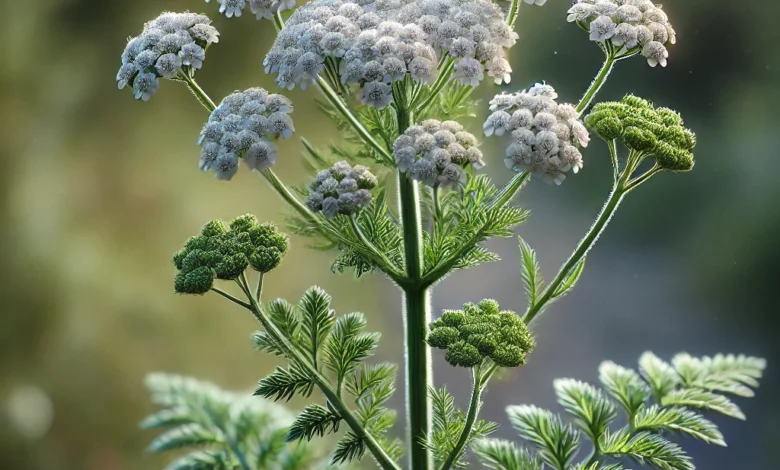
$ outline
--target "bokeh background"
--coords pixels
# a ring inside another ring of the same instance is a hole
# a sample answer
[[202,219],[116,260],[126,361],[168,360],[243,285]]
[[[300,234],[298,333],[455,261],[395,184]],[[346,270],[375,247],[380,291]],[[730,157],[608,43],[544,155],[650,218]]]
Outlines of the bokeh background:
[[[161,468],[165,460],[142,452],[151,436],[136,425],[150,409],[142,383],[146,372],[160,370],[198,376],[232,389],[249,389],[274,363],[251,349],[247,338],[254,325],[246,314],[214,296],[195,298],[173,295],[170,254],[207,219],[251,213],[281,223],[284,207],[259,177],[242,170],[231,183],[220,182],[197,169],[196,136],[207,115],[182,86],[166,81],[150,103],[135,102],[128,91],[116,91],[114,76],[125,40],[163,9],[207,11],[222,33],[222,41],[210,51],[199,80],[216,100],[233,90],[259,85],[275,90],[272,79],[262,73],[261,60],[274,35],[271,23],[218,18],[215,5],[196,0],[2,0],[0,38],[0,247],[0,468],[15,470],[127,470]],[[683,349],[695,354],[741,352],[768,357],[771,366],[756,399],[738,401],[750,419],[746,423],[717,418],[731,447],[715,448],[686,442],[701,469],[774,469],[780,439],[778,322],[780,243],[777,172],[780,155],[780,53],[777,48],[779,7],[775,0],[668,0],[665,6],[680,36],[666,69],[651,69],[639,58],[620,63],[599,98],[616,99],[628,91],[678,109],[699,136],[696,171],[682,175],[663,174],[629,197],[591,254],[581,284],[535,325],[539,345],[528,366],[489,387],[483,416],[505,424],[500,435],[513,436],[502,411],[506,404],[532,403],[554,408],[551,380],[564,375],[596,382],[598,364],[605,358],[630,366],[646,348],[666,358]],[[568,0],[551,0],[542,9],[523,5],[517,27],[521,42],[511,51],[514,74],[510,91],[544,80],[556,87],[564,101],[576,101],[600,66],[601,53],[580,30],[564,21]],[[551,276],[589,225],[609,190],[610,171],[603,144],[595,141],[585,155],[585,171],[554,188],[535,181],[522,192],[518,202],[532,211],[532,218],[517,231],[539,252],[543,269]],[[266,286],[270,295],[294,299],[315,282],[333,294],[338,311],[367,311],[371,326],[385,335],[378,356],[384,360],[402,360],[399,295],[377,275],[356,280],[329,272],[332,254],[306,251],[303,240],[294,239],[292,252]],[[524,309],[514,239],[494,244],[506,262],[452,275],[434,294],[434,309],[458,307],[463,302],[494,296],[506,308]],[[297,131],[321,146],[339,139],[332,126],[314,111],[313,91],[292,93]],[[292,184],[306,181],[297,138],[283,143],[277,171]],[[466,373],[446,366],[437,354],[437,383],[448,383],[462,401],[469,386]],[[507,179],[497,143],[486,143],[490,172],[499,183]],[[488,98],[499,89],[485,83],[477,96]],[[469,126],[477,130],[487,110],[484,105]]]

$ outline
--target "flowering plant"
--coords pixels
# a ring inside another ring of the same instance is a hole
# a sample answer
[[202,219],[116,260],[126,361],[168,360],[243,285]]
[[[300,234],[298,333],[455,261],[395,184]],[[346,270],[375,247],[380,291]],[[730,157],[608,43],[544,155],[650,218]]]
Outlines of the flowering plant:
[[[234,92],[216,104],[194,79],[220,35],[206,15],[164,12],[127,44],[117,78],[118,88],[132,87],[135,98],[146,101],[158,91],[160,78],[183,83],[210,113],[198,139],[201,169],[229,181],[242,163],[260,174],[292,209],[288,230],[336,253],[333,271],[378,272],[387,277],[404,295],[406,434],[403,440],[390,436],[396,414],[385,406],[395,391],[395,365],[367,363],[380,337],[364,331],[367,321],[361,313],[336,315],[324,290],[312,286],[295,305],[283,300],[263,301],[263,278],[282,262],[290,241],[276,226],[246,215],[227,222],[211,220],[174,255],[174,290],[180,294],[217,294],[250,312],[261,326],[252,338],[255,347],[288,363],[259,381],[255,395],[276,401],[320,394],[295,417],[275,404],[225,393],[212,385],[181,377],[153,375],[148,382],[154,400],[164,408],[143,423],[147,428],[172,427],[153,442],[151,451],[199,447],[171,464],[176,469],[215,469],[308,468],[320,460],[318,449],[301,444],[329,434],[343,433],[329,456],[332,465],[348,464],[369,454],[382,469],[446,470],[468,466],[468,450],[489,469],[618,470],[628,459],[658,470],[693,470],[691,458],[670,437],[674,432],[724,446],[723,436],[703,411],[745,418],[727,395],[751,396],[766,364],[759,358],[729,355],[696,358],[680,353],[668,364],[648,351],[639,360],[639,372],[605,361],[598,371],[604,390],[567,378],[553,383],[559,403],[574,419],[567,425],[558,414],[532,406],[509,406],[509,419],[529,448],[488,437],[499,425],[478,418],[482,394],[497,371],[526,364],[534,348],[533,321],[575,287],[585,268],[585,257],[626,196],[657,174],[691,171],[696,140],[678,113],[630,94],[618,102],[593,102],[617,62],[641,54],[651,67],[667,65],[668,50],[677,36],[662,8],[648,0],[577,0],[566,14],[605,54],[605,63],[578,103],[558,103],[558,92],[546,82],[492,98],[483,127],[485,137],[507,141],[503,158],[482,155],[478,139],[462,122],[475,111],[470,96],[487,75],[497,85],[510,83],[512,70],[506,53],[519,39],[514,27],[521,0],[502,5],[489,0],[316,0],[297,7],[294,0],[218,0],[219,12],[231,19],[249,11],[259,20],[270,20],[279,32],[262,65],[283,90],[313,86],[323,95],[322,110],[344,133],[343,143],[327,156],[304,139],[307,160],[320,171],[304,189],[295,192],[272,171],[279,154],[275,141],[294,136],[293,103],[285,96],[257,88]],[[433,287],[453,272],[500,259],[484,245],[492,237],[512,237],[529,214],[511,203],[531,177],[558,185],[584,168],[583,153],[594,135],[602,139],[613,168],[613,188],[595,222],[550,282],[544,282],[534,250],[521,239],[521,276],[529,302],[522,315],[502,308],[489,298],[434,315],[429,302]],[[431,349],[443,349],[447,364],[470,370],[474,385],[467,411],[460,411],[446,388],[434,388]],[[512,176],[502,187],[477,172],[501,159]],[[578,461],[580,441],[588,438],[590,453]],[[619,408],[628,425],[616,425]],[[528,4],[544,5],[545,0],[523,0]],[[389,172],[398,187],[388,188]]]

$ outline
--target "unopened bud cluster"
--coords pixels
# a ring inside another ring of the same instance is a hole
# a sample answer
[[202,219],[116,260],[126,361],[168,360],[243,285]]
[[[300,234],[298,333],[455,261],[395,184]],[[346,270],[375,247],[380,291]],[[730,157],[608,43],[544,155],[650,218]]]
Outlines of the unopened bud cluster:
[[649,65],[653,67],[659,65],[666,67],[668,55],[666,45],[676,43],[676,34],[661,6],[655,4],[650,0],[577,0],[568,12],[567,21],[576,22],[584,29],[590,32],[590,40],[613,45],[618,56],[633,50],[641,50],[642,55],[646,57]]
[[359,165],[352,167],[345,160],[334,164],[331,168],[319,172],[310,186],[310,192],[307,202],[308,207],[314,211],[323,213],[326,217],[331,218],[338,214],[349,215],[355,214],[361,209],[368,206],[372,200],[370,190],[377,186],[378,182],[376,177],[366,167]]
[[174,79],[184,74],[192,76],[195,70],[200,69],[205,58],[205,52],[208,46],[219,41],[219,33],[211,24],[211,20],[203,15],[192,13],[180,13],[166,12],[145,25],[142,33],[129,41],[121,57],[122,63],[116,77],[119,90],[131,85],[136,99],[147,101],[155,94],[159,86],[159,78]]
[[214,169],[217,179],[230,180],[237,171],[241,158],[251,170],[260,170],[274,165],[277,155],[277,147],[272,141],[278,137],[289,138],[294,131],[293,122],[289,114],[294,109],[289,99],[282,95],[272,94],[261,88],[252,88],[242,92],[235,92],[227,96],[211,114],[200,135],[198,142],[202,148],[199,165],[203,171]]
[[182,249],[173,256],[173,263],[179,271],[174,280],[175,292],[187,294],[204,294],[212,288],[215,279],[228,280],[235,280],[249,267],[262,273],[267,273],[279,265],[288,248],[288,238],[278,230],[275,225],[268,223],[260,224],[253,215],[245,215],[232,220],[229,225],[220,220],[214,220],[207,223],[199,235],[190,238]]
[[491,113],[482,127],[487,136],[511,133],[512,142],[506,150],[504,161],[507,167],[515,171],[531,172],[550,183],[561,184],[566,178],[566,172],[571,171],[576,174],[583,166],[582,156],[578,148],[587,146],[590,139],[588,131],[579,119],[579,115],[574,106],[567,104],[559,104],[555,101],[558,96],[552,86],[544,84],[537,84],[528,90],[509,94],[503,93],[495,96],[490,102]]
[[[242,16],[245,9],[248,6],[257,19],[269,19],[273,17],[274,13],[295,8],[296,0],[217,0],[219,7],[219,12],[229,18]],[[204,0],[208,3],[212,0]]]
[[501,8],[489,0],[379,0],[375,2],[356,0],[316,0],[297,9],[286,23],[264,61],[266,73],[277,73],[277,81],[282,87],[291,89],[297,84],[305,88],[326,66],[326,57],[333,63],[342,84],[362,86],[362,103],[381,109],[393,101],[392,83],[404,80],[408,74],[414,81],[429,84],[436,78],[438,63],[445,54],[454,60],[453,76],[465,84],[476,85],[484,78],[484,71],[498,83],[509,81],[511,69],[505,57],[505,48],[513,46],[519,36],[505,23]]
[[645,156],[654,156],[657,164],[662,169],[672,171],[690,171],[694,166],[694,157],[692,151],[696,144],[695,134],[684,126],[684,122],[678,113],[668,108],[656,108],[648,101],[632,95],[628,95],[619,102],[605,102],[597,104],[585,119],[586,124],[603,139],[609,141],[617,139],[623,142],[628,148]]
[[482,153],[477,147],[477,139],[471,134],[465,131],[462,125],[454,121],[425,120],[419,125],[410,126],[394,143],[393,152],[398,169],[409,174],[411,178],[429,186],[451,187],[466,180],[464,168],[470,165],[477,170],[485,166]]
[[476,305],[468,303],[463,306],[463,310],[445,311],[441,318],[431,323],[427,342],[433,347],[446,350],[445,359],[452,366],[472,367],[481,363],[483,359],[489,358],[501,367],[517,367],[524,364],[527,356],[535,346],[535,342],[530,331],[520,316],[511,311],[500,311],[498,303],[494,300],[488,299],[480,302]]

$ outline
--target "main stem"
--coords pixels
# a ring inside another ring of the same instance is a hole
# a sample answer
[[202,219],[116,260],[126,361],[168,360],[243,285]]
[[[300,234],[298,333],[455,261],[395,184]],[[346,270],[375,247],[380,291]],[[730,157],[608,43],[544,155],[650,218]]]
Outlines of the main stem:
[[525,314],[523,320],[527,325],[541,312],[544,307],[551,299],[560,285],[564,281],[576,264],[582,260],[598,238],[612,217],[623,198],[626,192],[624,179],[622,178],[615,185],[607,201],[602,209],[593,225],[572,254],[558,272],[557,276],[547,287],[544,293],[537,302],[532,305]]
[[[432,384],[431,357],[426,341],[428,325],[431,319],[428,288],[421,283],[423,271],[422,244],[422,229],[419,193],[417,183],[400,171],[398,176],[400,208],[408,284],[404,286],[404,317],[405,331],[407,420],[409,428],[409,469],[414,470],[432,470],[433,462],[426,441],[430,435],[432,428],[428,390]],[[399,135],[411,125],[412,117],[407,109],[399,109],[397,113]]]

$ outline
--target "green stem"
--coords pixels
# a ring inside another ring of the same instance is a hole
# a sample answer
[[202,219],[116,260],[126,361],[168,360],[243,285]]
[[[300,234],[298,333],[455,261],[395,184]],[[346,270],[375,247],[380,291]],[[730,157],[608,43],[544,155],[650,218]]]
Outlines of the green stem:
[[366,144],[370,145],[387,162],[394,162],[393,158],[388,152],[373,136],[353,114],[347,107],[343,101],[338,95],[322,77],[318,76],[318,83],[323,93],[331,104],[340,112]]
[[440,197],[440,189],[438,183],[433,187],[432,196],[434,208],[434,220],[438,221],[442,219],[443,214],[442,213]]
[[250,304],[249,304],[222,290],[213,286],[211,289],[214,292],[244,308],[250,308]]
[[[306,368],[325,397],[351,429],[365,444],[383,470],[401,470],[371,434],[365,428],[359,420],[333,389],[328,379],[307,360],[269,318],[251,295],[248,295],[251,305],[250,310],[262,325],[265,330],[276,340],[290,360],[294,361]],[[242,273],[241,281],[246,286],[246,277]]]
[[300,215],[309,222],[316,224],[319,227],[321,227],[321,222],[291,191],[278,177],[271,168],[260,170],[261,175],[265,178],[281,197]]
[[514,176],[508,183],[497,192],[488,204],[488,210],[498,207],[502,207],[510,202],[519,191],[524,183],[528,180],[531,174],[528,172],[521,171]]
[[[431,319],[428,288],[421,281],[424,267],[422,253],[423,247],[419,192],[417,183],[400,171],[398,175],[400,213],[402,221],[406,267],[407,286],[403,286],[404,294],[404,320],[405,332],[407,421],[409,429],[409,468],[415,470],[430,470],[433,465],[431,453],[426,444],[432,430],[431,405],[428,391],[433,384],[430,350],[426,342],[427,330]],[[403,133],[412,123],[413,115],[403,108],[399,108],[397,114],[399,134]]]
[[441,90],[448,82],[453,70],[454,64],[454,59],[448,59],[437,79],[432,86],[429,94],[421,103],[414,105],[415,112],[419,112],[426,108],[438,95]]
[[208,95],[197,83],[194,78],[190,77],[188,73],[182,73],[181,75],[185,82],[188,88],[196,98],[209,112],[213,112],[216,108],[215,104]]
[[596,77],[576,107],[576,112],[581,113],[590,105],[598,92],[604,84],[612,69],[616,60],[613,54],[605,52],[606,56],[604,64]]
[[516,22],[518,16],[521,0],[511,0],[509,8],[507,12],[505,22],[510,26],[514,26]]
[[628,183],[626,189],[628,191],[635,189],[636,187],[645,182],[651,177],[661,171],[663,170],[656,165],[645,173],[635,178]]
[[616,141],[617,140],[614,139],[607,141],[608,149],[609,147],[610,157],[613,168],[613,182],[618,182],[620,172],[617,152]]
[[233,439],[231,437],[227,439],[228,446],[233,453],[236,457],[242,470],[252,470],[247,460],[243,453]]
[[473,369],[473,388],[465,423],[457,442],[447,459],[442,465],[439,470],[449,470],[455,463],[461,455],[468,442],[473,430],[472,429],[478,415],[481,405],[481,396],[490,378],[497,369],[497,366],[493,365],[483,376],[480,372],[480,367]]
[[593,225],[572,254],[560,269],[555,278],[547,287],[545,291],[539,299],[528,309],[523,318],[524,322],[528,324],[542,311],[545,306],[553,297],[558,288],[564,281],[570,272],[585,256],[592,247],[616,211],[626,192],[625,183],[625,177],[622,177],[620,181],[615,184],[611,193]]
[[260,303],[262,294],[264,277],[264,273],[260,272],[259,274],[257,283],[255,291],[255,297],[258,303]]

